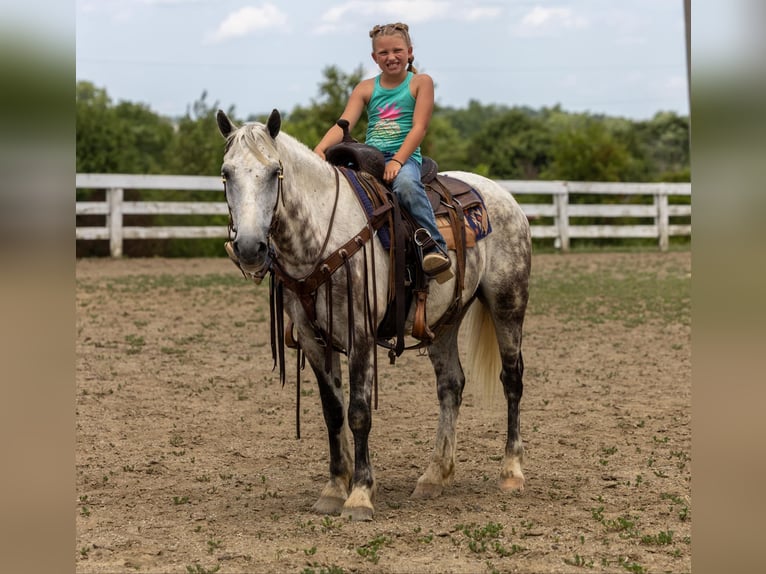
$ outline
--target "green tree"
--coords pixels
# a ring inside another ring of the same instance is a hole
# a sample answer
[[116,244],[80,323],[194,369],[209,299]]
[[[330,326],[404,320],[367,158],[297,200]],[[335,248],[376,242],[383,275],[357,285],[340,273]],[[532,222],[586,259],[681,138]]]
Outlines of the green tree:
[[[286,131],[313,149],[327,131],[341,116],[350,95],[354,88],[364,77],[364,68],[360,65],[349,74],[344,73],[335,66],[326,67],[323,71],[324,78],[319,86],[317,98],[311,100],[311,105],[307,107],[296,106],[286,117],[283,126]],[[367,125],[367,115],[363,113],[351,134],[357,141],[364,141]]]
[[543,179],[558,179],[576,181],[625,181],[624,175],[629,171],[631,158],[625,145],[618,140],[607,128],[604,122],[586,115],[572,116],[567,126],[553,135],[551,149],[552,160],[547,169],[540,174]]
[[[190,175],[217,175],[220,171],[224,148],[224,141],[217,127],[216,114],[220,104],[216,101],[208,106],[207,100],[207,92],[203,91],[201,97],[188,107],[186,113],[178,122],[177,131],[169,163],[172,173]],[[236,123],[234,109],[232,106],[226,113]]]
[[486,165],[490,177],[502,179],[536,179],[547,167],[550,161],[551,135],[545,123],[539,118],[522,109],[513,108],[491,122],[487,123],[471,137],[468,149],[468,161],[479,172],[478,166]]
[[636,123],[632,126],[647,158],[648,162],[652,169],[652,179],[667,181],[689,181],[690,169],[689,124],[688,117],[679,116],[673,112],[659,112],[650,120]]
[[171,120],[160,116],[143,104],[137,104],[123,101],[114,106],[105,89],[98,88],[90,82],[81,81],[76,84],[76,166],[77,172],[105,173],[161,173],[168,170],[167,153],[173,141],[174,131]]
[[175,136],[173,122],[168,118],[160,116],[149,109],[146,105],[127,102],[120,102],[113,110],[119,130],[124,134],[127,141],[126,147],[122,150],[120,163],[129,173],[143,173],[150,174],[167,172],[169,167],[168,154],[172,146]]
[[461,137],[458,131],[445,117],[434,114],[429,125],[428,131],[421,145],[421,153],[425,156],[429,156],[437,162],[440,170],[465,170],[469,168],[466,158],[467,140]]
[[121,132],[113,112],[110,99],[105,89],[97,88],[92,82],[78,82],[76,86],[76,171],[82,173],[113,173],[120,172],[122,151],[127,144],[127,135]]

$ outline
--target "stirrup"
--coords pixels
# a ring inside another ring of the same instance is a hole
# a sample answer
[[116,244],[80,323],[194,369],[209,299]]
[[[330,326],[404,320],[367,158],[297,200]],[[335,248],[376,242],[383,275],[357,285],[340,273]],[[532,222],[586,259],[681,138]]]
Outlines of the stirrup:
[[[444,248],[434,241],[429,231],[424,228],[420,228],[415,231],[413,238],[418,250],[418,254],[424,273],[430,278],[436,278],[438,283],[443,283],[454,275],[451,270],[452,262]],[[426,262],[430,255],[442,262],[429,269]],[[424,254],[424,250],[428,250],[429,253]]]

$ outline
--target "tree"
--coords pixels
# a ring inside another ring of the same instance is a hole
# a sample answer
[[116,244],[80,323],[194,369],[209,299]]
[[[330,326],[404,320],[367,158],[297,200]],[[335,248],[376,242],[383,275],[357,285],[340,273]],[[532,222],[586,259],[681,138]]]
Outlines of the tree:
[[571,118],[569,125],[554,134],[551,147],[552,160],[549,166],[540,176],[545,179],[558,179],[576,181],[625,181],[624,175],[628,172],[631,158],[625,146],[608,130],[604,122],[583,114]]
[[[341,116],[350,95],[354,88],[364,77],[364,68],[360,65],[349,74],[342,73],[336,66],[326,67],[323,71],[324,79],[319,86],[319,93],[317,99],[312,99],[310,107],[305,108],[298,106],[286,117],[283,124],[286,131],[312,148],[319,142],[326,132]],[[367,120],[366,115],[362,114],[351,135],[359,141],[364,141],[367,127]]]
[[127,144],[127,138],[120,130],[111,108],[111,101],[105,89],[98,88],[90,82],[78,82],[76,86],[76,171],[83,173],[112,173],[120,171],[122,151]]
[[536,179],[547,167],[550,161],[550,151],[551,137],[546,125],[540,119],[521,109],[516,108],[508,111],[494,121],[488,123],[471,137],[468,149],[468,161],[475,169],[483,164],[488,167],[488,176],[503,179]]
[[690,152],[689,141],[689,122],[687,117],[679,116],[673,112],[659,112],[650,120],[636,123],[631,126],[636,134],[637,139],[641,142],[642,152],[646,156],[652,172],[652,179],[666,181],[689,181]]
[[169,119],[158,115],[149,109],[146,105],[127,102],[120,102],[113,110],[119,130],[124,134],[127,145],[122,151],[122,157],[120,162],[126,172],[151,174],[167,172],[169,166],[168,155],[175,136],[173,122]]
[[89,82],[78,82],[76,86],[76,168],[78,172],[105,173],[161,173],[168,169],[167,154],[174,137],[172,121],[151,111],[146,105],[127,102],[121,102],[115,106],[105,90]]
[[[200,98],[187,108],[187,112],[178,122],[177,131],[169,163],[172,173],[191,175],[217,175],[220,171],[224,148],[224,142],[217,127],[216,114],[220,104],[216,101],[211,106],[206,103],[207,94],[204,90]],[[226,113],[235,122],[234,109],[232,106]]]

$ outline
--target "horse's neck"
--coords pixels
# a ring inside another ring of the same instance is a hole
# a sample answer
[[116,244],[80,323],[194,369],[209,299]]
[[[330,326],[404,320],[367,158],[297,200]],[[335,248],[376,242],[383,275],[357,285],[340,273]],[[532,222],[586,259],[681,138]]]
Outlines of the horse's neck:
[[[279,255],[286,261],[300,267],[312,265],[321,258],[327,257],[334,247],[343,243],[359,229],[350,230],[350,225],[358,224],[358,206],[349,202],[350,191],[343,177],[339,178],[336,170],[309,150],[292,144],[282,151],[284,174],[282,193],[284,204],[278,207],[278,223],[272,237]],[[325,251],[320,252],[326,243]]]

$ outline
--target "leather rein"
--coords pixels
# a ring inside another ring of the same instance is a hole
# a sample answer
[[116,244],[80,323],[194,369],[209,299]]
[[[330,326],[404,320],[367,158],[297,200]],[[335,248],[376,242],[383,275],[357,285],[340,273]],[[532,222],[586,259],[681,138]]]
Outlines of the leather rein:
[[[374,236],[376,231],[388,221],[393,205],[387,204],[376,209],[362,228],[350,240],[322,259],[333,230],[340,192],[340,181],[339,170],[335,167],[335,197],[326,235],[319,253],[319,258],[310,272],[301,278],[290,274],[280,262],[278,252],[271,240],[278,221],[278,204],[285,206],[283,189],[284,171],[281,162],[278,173],[277,196],[268,235],[269,262],[265,270],[271,274],[270,289],[271,345],[274,368],[279,368],[281,385],[285,385],[285,346],[284,295],[285,288],[296,295],[314,332],[315,339],[325,352],[325,372],[331,372],[333,352],[350,352],[354,345],[355,322],[353,308],[350,258],[360,250],[364,251],[364,274],[363,281],[364,303],[364,330],[374,338],[377,327],[375,319],[378,315],[377,297],[370,303],[368,279],[370,275],[367,264],[366,245]],[[333,317],[332,284],[325,289],[327,330],[317,322],[318,291],[342,266],[346,269],[347,322],[348,340],[344,349],[335,345],[333,341]],[[297,355],[296,412],[296,436],[300,439],[300,373],[305,363],[302,350],[290,333],[291,339],[296,342]],[[373,343],[373,361],[375,409],[378,402],[377,360],[377,347]],[[376,293],[374,248],[369,251],[372,269],[372,291]],[[229,233],[233,228],[230,213]]]

